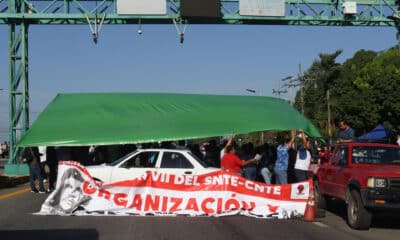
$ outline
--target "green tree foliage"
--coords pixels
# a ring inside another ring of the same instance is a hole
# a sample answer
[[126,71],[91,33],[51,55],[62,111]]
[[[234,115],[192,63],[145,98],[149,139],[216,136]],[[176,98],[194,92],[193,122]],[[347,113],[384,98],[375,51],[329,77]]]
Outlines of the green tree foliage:
[[[320,54],[319,59],[314,62],[304,75],[305,79],[309,78],[314,80],[305,81],[304,88],[305,92],[304,105],[304,113],[320,130],[325,135],[327,135],[327,108],[326,93],[329,88],[330,93],[331,117],[333,123],[337,123],[341,120],[346,119],[356,131],[357,135],[362,134],[371,130],[379,123],[390,129],[399,130],[400,122],[400,103],[397,93],[400,92],[400,54],[397,47],[383,52],[377,53],[373,51],[360,50],[350,59],[341,64],[336,62],[336,58],[340,55],[341,51],[337,51],[332,54]],[[300,91],[298,91],[295,105],[299,110],[301,105]]]
[[[343,52],[341,50],[337,50],[334,54],[320,54],[319,59],[314,61],[312,65],[306,72],[301,80],[303,82],[304,100],[304,115],[310,119],[319,129],[321,133],[327,135],[327,109],[326,92],[330,87],[338,78],[342,66],[336,62],[336,58]],[[296,100],[295,107],[301,111],[301,91],[299,90],[296,95]]]
[[[354,90],[353,100],[347,110],[356,116],[353,119],[355,127],[362,130],[365,132],[369,131],[379,123],[382,123],[386,128],[397,129],[399,126],[400,104],[397,95],[400,89],[400,52],[396,49],[392,49],[381,53],[370,61],[363,65],[358,74],[353,80]],[[352,102],[358,101],[360,105],[362,105],[361,109]],[[340,104],[344,104],[343,100]]]
[[365,125],[366,123],[371,122],[375,126],[379,117],[374,113],[373,109],[376,105],[371,97],[371,90],[364,81],[361,73],[366,66],[374,60],[377,54],[372,51],[367,51],[361,50],[355,54],[355,56],[343,63],[340,76],[331,86],[333,119],[336,123],[344,119],[350,122],[353,128],[358,129],[372,129],[373,127]]

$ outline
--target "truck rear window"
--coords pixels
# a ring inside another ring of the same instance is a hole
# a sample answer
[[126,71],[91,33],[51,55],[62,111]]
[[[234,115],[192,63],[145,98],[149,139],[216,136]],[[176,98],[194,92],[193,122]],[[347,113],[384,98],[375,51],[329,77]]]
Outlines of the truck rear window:
[[352,150],[352,162],[356,164],[400,164],[400,149],[391,147],[373,146],[355,146]]

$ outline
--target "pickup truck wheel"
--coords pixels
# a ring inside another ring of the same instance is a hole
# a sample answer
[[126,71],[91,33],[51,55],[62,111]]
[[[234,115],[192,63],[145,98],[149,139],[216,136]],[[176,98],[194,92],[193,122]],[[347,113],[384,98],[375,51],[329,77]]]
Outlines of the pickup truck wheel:
[[316,203],[317,208],[324,209],[326,209],[327,208],[326,197],[320,193],[320,190],[318,181],[314,181],[314,192]]
[[370,227],[372,219],[372,215],[371,214],[368,210],[364,208],[361,197],[358,191],[354,190],[352,190],[349,199],[347,208],[347,212],[348,222],[351,227],[355,229],[364,230],[368,230]]

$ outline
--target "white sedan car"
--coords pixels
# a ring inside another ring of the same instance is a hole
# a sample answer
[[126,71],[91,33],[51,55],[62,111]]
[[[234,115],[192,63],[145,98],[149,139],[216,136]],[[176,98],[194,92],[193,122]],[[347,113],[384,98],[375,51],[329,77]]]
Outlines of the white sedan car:
[[129,180],[140,177],[150,171],[164,172],[172,174],[186,174],[199,175],[221,170],[222,169],[209,167],[188,150],[162,149],[142,149],[131,153],[109,164],[105,164],[97,166],[90,166],[86,167],[89,172],[95,180],[99,180],[106,184],[125,180]]

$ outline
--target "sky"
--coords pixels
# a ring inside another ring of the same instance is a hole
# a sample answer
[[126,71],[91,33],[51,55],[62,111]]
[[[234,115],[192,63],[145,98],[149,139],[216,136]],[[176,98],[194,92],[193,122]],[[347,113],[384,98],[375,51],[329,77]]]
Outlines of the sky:
[[[274,96],[271,89],[278,89],[282,79],[289,75],[297,76],[299,63],[305,71],[321,53],[332,53],[341,48],[343,52],[338,59],[341,63],[351,57],[359,50],[363,49],[377,51],[385,50],[397,44],[395,27],[332,27],[245,25],[187,25],[184,44],[180,44],[175,26],[171,23],[167,25],[142,25],[143,34],[138,35],[138,25],[106,25],[101,28],[98,44],[93,43],[88,25],[73,26],[69,25],[31,25],[29,32],[29,78],[31,123],[58,93],[85,92],[151,92],[190,93]],[[0,89],[5,89],[0,92],[0,141],[8,140],[8,42],[8,25],[0,25]],[[290,98],[289,93],[278,96],[285,99]],[[246,89],[254,89],[256,93],[247,92]]]

